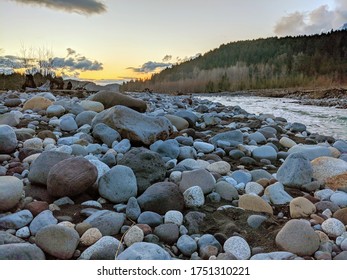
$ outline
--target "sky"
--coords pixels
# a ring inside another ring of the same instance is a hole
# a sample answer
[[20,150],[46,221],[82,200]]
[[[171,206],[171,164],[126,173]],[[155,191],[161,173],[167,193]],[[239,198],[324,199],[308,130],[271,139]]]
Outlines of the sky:
[[235,41],[280,36],[320,33],[341,27],[347,20],[347,0],[204,0],[174,0],[170,1],[158,0],[0,0],[0,69],[18,69],[23,67],[23,58],[40,58],[41,62],[47,58],[50,62],[49,66],[59,70],[62,75],[95,80],[98,84],[130,79],[143,78],[172,65],[205,53],[223,44]]

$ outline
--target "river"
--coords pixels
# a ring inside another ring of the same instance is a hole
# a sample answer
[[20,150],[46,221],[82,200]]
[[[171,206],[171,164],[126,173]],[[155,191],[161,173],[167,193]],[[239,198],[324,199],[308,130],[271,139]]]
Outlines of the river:
[[204,96],[200,95],[199,98],[221,103],[228,106],[238,106],[250,113],[257,114],[272,114],[277,117],[283,117],[289,122],[299,122],[305,124],[309,132],[328,136],[332,136],[337,139],[347,140],[347,109],[338,109],[334,107],[327,107],[307,105],[298,104],[296,99],[280,98],[274,98],[251,96]]

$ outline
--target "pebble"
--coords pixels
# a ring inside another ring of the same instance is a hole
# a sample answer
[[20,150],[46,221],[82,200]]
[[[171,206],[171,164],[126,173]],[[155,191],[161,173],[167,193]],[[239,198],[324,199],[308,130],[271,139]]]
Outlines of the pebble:
[[347,171],[347,162],[343,161],[343,160],[330,157],[322,156],[324,157],[319,157],[315,159],[310,163],[312,163],[313,171],[313,178],[316,180],[325,182],[327,179],[333,176],[338,175]]
[[246,210],[251,210],[251,211],[268,213],[272,215],[273,214],[273,210],[271,206],[264,200],[260,197],[254,194],[245,194],[239,197],[238,206]]
[[215,186],[215,189],[218,194],[225,200],[230,201],[235,200],[239,198],[239,195],[237,190],[234,186],[234,185],[229,183],[225,181],[218,181]]
[[205,153],[209,153],[213,152],[215,148],[214,145],[207,143],[203,142],[199,142],[195,141],[193,145],[195,149],[199,152]]
[[278,182],[269,186],[265,189],[264,194],[267,195],[272,203],[272,204],[277,205],[281,205],[289,203],[293,198],[284,190],[284,186],[280,183]]
[[248,182],[245,187],[245,193],[247,194],[251,194],[251,193],[255,194],[259,196],[264,192],[264,187],[258,183],[256,182]]
[[273,147],[265,145],[265,146],[256,147],[252,152],[252,157],[257,160],[259,161],[262,159],[267,159],[271,161],[275,161],[277,158],[277,153],[275,149]]
[[246,260],[250,258],[251,256],[251,250],[246,240],[241,237],[237,236],[233,236],[229,238],[228,238],[225,243],[224,242],[223,248],[226,253],[230,253],[235,256],[238,260]]
[[183,195],[185,204],[186,207],[191,208],[196,207],[200,207],[204,205],[205,201],[205,199],[203,191],[200,186],[192,186],[184,191]]
[[173,245],[178,240],[179,236],[179,229],[177,225],[172,223],[166,223],[156,226],[153,233],[160,238],[159,239],[159,240],[166,244]]
[[129,247],[133,244],[138,242],[142,242],[144,238],[144,233],[137,225],[130,227],[130,229],[128,230],[124,236],[124,242],[127,247]]
[[190,257],[197,249],[197,244],[195,240],[188,235],[181,235],[177,241],[177,246],[181,253],[185,256]]
[[100,229],[94,228],[90,228],[84,232],[80,239],[80,243],[85,246],[90,246],[92,245],[102,238],[102,233],[98,230]]
[[164,223],[172,223],[178,225],[176,226],[181,226],[183,223],[183,214],[180,212],[175,210],[171,210],[167,212],[166,211],[164,218]]
[[16,235],[17,237],[25,239],[25,238],[29,238],[31,234],[30,233],[29,227],[25,226],[26,227],[21,228],[16,231]]
[[21,211],[13,213],[13,214],[6,215],[2,217],[0,215],[0,228],[5,229],[19,229],[23,227],[28,225],[33,219],[33,216],[29,210],[21,210]]
[[262,223],[268,219],[266,216],[258,215],[250,215],[247,220],[247,223],[250,227],[255,228],[255,229],[260,227]]
[[26,243],[21,243],[17,244],[8,244],[0,245],[0,260],[14,260],[12,261],[21,260],[45,260],[46,258],[44,253],[41,249],[36,246],[32,244]]
[[124,214],[118,213],[112,211],[106,210],[98,210],[95,212],[86,219],[84,221],[85,223],[89,223],[91,226],[99,229],[103,236],[109,235],[113,235],[118,234],[123,224],[125,219]]
[[92,260],[90,259],[99,260],[114,260],[124,249],[122,243],[117,239],[111,236],[104,236],[101,238],[95,243],[82,252],[81,257],[80,255],[79,259],[86,260]]
[[337,237],[341,235],[345,232],[346,232],[346,228],[344,224],[339,220],[334,218],[329,218],[323,222],[322,225],[321,224],[323,230],[328,236],[333,237]]
[[49,225],[55,225],[59,222],[58,221],[53,215],[52,211],[48,210],[44,210],[35,217],[32,221],[29,228],[32,235],[35,236],[39,230],[40,231],[43,228]]
[[152,227],[155,227],[163,223],[163,217],[160,215],[154,212],[148,211],[144,211],[146,212],[142,212],[138,218],[138,223],[141,224],[146,224]]
[[330,196],[330,201],[342,208],[347,207],[347,194],[346,192],[338,191],[334,193]]
[[16,148],[17,146],[17,138],[15,133],[13,129],[8,125],[4,125],[0,124],[0,153],[8,154],[12,153]]
[[224,161],[221,161],[213,163],[206,167],[209,172],[214,172],[222,175],[226,175],[230,170],[231,168],[230,164]]
[[315,213],[316,212],[316,208],[314,204],[310,201],[307,199],[303,197],[297,197],[292,200],[289,205],[290,214],[291,218],[306,218]]
[[9,176],[0,176],[0,211],[5,211],[9,210],[18,204],[22,196],[23,188],[23,182],[19,179],[15,177]]
[[215,185],[216,181],[212,174],[206,170],[202,169],[198,169],[196,170],[190,171],[186,171],[182,173],[182,178],[179,185],[179,188],[182,193],[188,189],[189,188],[195,186],[199,186],[202,190],[204,194],[208,194],[208,193],[212,192],[213,189]]
[[115,258],[118,260],[170,260],[171,258],[168,252],[167,253],[164,249],[157,245],[152,243],[141,242],[137,242],[132,245],[126,249]]

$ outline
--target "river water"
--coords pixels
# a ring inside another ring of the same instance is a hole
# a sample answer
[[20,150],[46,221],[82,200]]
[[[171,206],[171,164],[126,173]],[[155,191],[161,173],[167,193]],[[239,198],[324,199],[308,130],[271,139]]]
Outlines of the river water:
[[238,105],[249,113],[257,114],[272,114],[276,117],[283,117],[289,122],[299,122],[305,124],[310,132],[328,136],[332,136],[337,139],[347,140],[347,109],[338,109],[334,107],[327,107],[307,105],[297,104],[295,99],[259,97],[255,96],[196,96],[202,99],[206,99],[214,102],[218,102],[224,105],[230,106],[234,106]]

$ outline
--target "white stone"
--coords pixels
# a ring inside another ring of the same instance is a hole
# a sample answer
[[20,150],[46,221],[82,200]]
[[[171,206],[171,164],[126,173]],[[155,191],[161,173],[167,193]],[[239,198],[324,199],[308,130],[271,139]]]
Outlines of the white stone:
[[217,162],[211,163],[206,169],[211,172],[214,172],[223,175],[227,174],[230,171],[231,167],[229,163],[224,161],[219,161]]
[[264,189],[264,187],[258,183],[256,182],[248,182],[245,187],[245,192],[246,194],[250,194],[253,193],[257,195],[261,195],[263,193]]
[[329,236],[332,237],[337,237],[341,235],[345,232],[346,232],[346,229],[343,223],[337,219],[333,218],[329,218],[323,222],[321,226],[322,226],[323,231]]
[[178,171],[173,171],[170,175],[170,181],[171,181],[177,184],[178,183],[181,181],[182,177],[182,172]]
[[183,214],[180,212],[175,210],[171,210],[167,212],[164,217],[164,223],[173,223],[177,225],[177,226],[181,226],[183,223]]
[[226,240],[223,247],[225,252],[233,254],[238,260],[245,260],[249,259],[251,255],[251,251],[249,246],[246,240],[238,236],[233,236]]
[[204,194],[202,190],[199,186],[193,186],[189,188],[183,193],[184,200],[186,207],[190,208],[193,207],[199,207],[205,204],[205,199]]
[[297,143],[290,139],[286,137],[282,137],[279,141],[279,143],[283,146],[287,148],[290,148],[296,145],[297,145]]
[[90,228],[81,236],[80,241],[80,243],[85,246],[90,246],[95,243],[100,239],[101,239],[102,235],[99,229],[95,228]]
[[30,231],[29,227],[25,226],[25,227],[18,229],[16,233],[16,236],[20,238],[26,238],[30,237]]
[[34,137],[36,138],[27,139],[29,140],[24,141],[23,146],[23,148],[32,149],[37,149],[39,150],[43,148],[43,143],[42,139],[38,138]]

